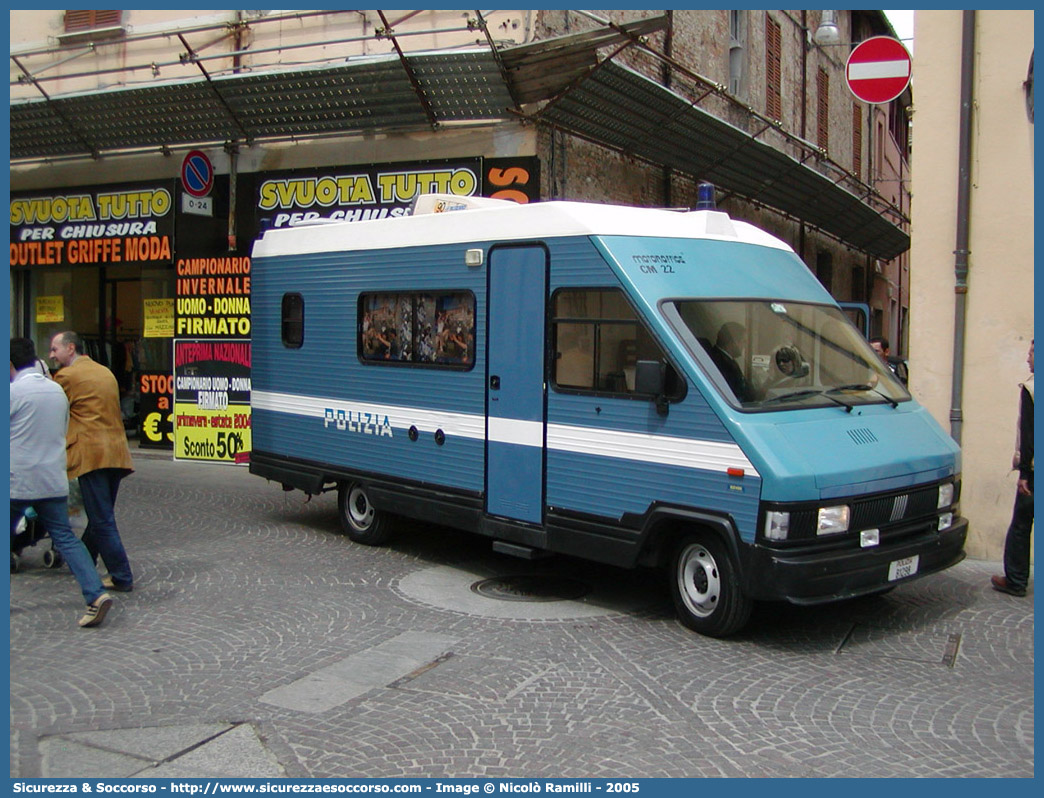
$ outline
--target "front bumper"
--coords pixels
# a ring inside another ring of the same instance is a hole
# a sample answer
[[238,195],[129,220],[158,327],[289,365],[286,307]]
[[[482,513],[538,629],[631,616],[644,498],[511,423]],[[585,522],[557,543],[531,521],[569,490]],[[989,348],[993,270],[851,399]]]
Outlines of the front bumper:
[[[891,544],[873,548],[818,551],[805,547],[798,549],[775,549],[760,545],[751,547],[747,572],[747,591],[751,598],[762,600],[784,600],[795,604],[812,605],[875,593],[894,585],[915,580],[950,567],[965,559],[964,545],[968,528],[967,518],[957,518],[949,529],[939,532],[928,527],[922,532]],[[914,556],[919,556],[918,571],[911,576],[892,581],[888,577],[890,563]]]

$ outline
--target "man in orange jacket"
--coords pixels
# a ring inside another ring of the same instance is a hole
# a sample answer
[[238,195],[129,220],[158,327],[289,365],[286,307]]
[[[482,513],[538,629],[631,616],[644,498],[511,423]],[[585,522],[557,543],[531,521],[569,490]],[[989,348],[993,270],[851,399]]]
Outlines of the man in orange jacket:
[[128,593],[133,587],[133,575],[116,523],[114,508],[121,480],[134,470],[123,424],[118,385],[112,371],[83,354],[82,342],[77,332],[67,331],[55,335],[51,340],[50,355],[60,366],[53,378],[64,390],[69,401],[70,413],[67,437],[67,471],[69,479],[78,478],[88,522],[82,540],[93,559],[100,555],[109,573],[101,582],[107,589]]

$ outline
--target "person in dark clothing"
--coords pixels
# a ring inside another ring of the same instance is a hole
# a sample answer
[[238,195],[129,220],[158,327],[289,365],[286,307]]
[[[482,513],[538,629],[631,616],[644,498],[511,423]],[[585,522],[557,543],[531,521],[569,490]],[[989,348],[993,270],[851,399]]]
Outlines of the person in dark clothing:
[[908,368],[905,360],[900,357],[895,357],[890,354],[890,345],[888,339],[880,336],[869,339],[871,346],[881,359],[898,378],[904,385],[908,385]]
[[745,377],[737,359],[742,354],[743,348],[744,327],[736,322],[725,322],[718,331],[715,345],[709,349],[708,353],[737,398],[742,402],[747,402],[754,399],[754,392],[751,385]]
[[1012,519],[1006,535],[1004,554],[1004,576],[995,575],[991,577],[992,588],[1001,592],[1020,597],[1026,595],[1028,585],[1034,505],[1033,498],[1034,446],[1033,427],[1034,397],[1033,392],[1034,348],[1032,340],[1027,360],[1032,375],[1021,385],[1019,417],[1017,430],[1016,449],[1013,465],[1019,472],[1015,502]]

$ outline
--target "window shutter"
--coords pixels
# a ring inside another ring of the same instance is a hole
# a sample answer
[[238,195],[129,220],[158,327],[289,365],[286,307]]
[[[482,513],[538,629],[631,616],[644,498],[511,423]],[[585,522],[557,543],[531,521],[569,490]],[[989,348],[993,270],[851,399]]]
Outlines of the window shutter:
[[766,13],[766,113],[769,117],[778,121],[782,121],[782,38],[780,25]]
[[66,10],[64,17],[64,28],[66,33],[105,28],[120,27],[122,23],[122,10]]
[[852,130],[853,166],[853,171],[857,177],[862,178],[862,110],[861,106],[853,103]]
[[829,75],[825,70],[820,69],[817,76],[817,144],[826,152],[829,148]]

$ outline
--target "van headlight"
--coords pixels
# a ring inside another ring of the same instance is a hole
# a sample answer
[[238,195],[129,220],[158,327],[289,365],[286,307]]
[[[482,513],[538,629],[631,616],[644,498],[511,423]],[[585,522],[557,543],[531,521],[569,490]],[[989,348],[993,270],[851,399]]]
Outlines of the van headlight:
[[764,537],[768,540],[782,541],[787,539],[789,533],[790,517],[790,513],[785,511],[767,511],[764,526]]
[[823,507],[819,509],[817,523],[817,535],[826,535],[842,533],[848,531],[850,518],[850,508],[846,504],[841,506]]
[[952,505],[954,501],[955,491],[955,484],[952,482],[940,484],[938,490],[938,498],[937,509],[943,509]]

